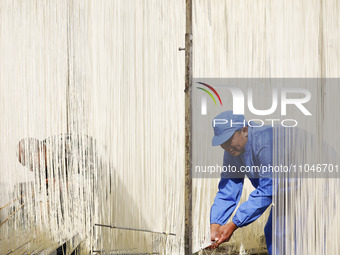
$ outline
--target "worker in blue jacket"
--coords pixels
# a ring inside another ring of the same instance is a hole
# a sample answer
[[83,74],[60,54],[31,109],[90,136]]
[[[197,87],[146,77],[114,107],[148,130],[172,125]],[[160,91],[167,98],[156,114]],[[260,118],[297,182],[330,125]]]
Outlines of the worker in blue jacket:
[[[259,218],[272,203],[272,173],[268,170],[268,166],[272,166],[273,160],[273,128],[270,126],[255,127],[248,126],[246,121],[243,115],[234,115],[232,111],[227,111],[220,114],[213,120],[214,136],[212,142],[213,147],[219,145],[225,150],[224,154],[223,165],[228,167],[228,165],[236,167],[237,171],[236,173],[223,172],[218,186],[219,190],[214,200],[214,203],[211,208],[210,220],[211,228],[211,242],[217,241],[211,248],[216,248],[223,242],[228,242],[235,230],[240,227],[246,226]],[[241,204],[237,210],[231,222],[227,223],[238,204],[242,193],[243,185],[245,176],[248,177],[255,189],[250,195],[247,201]],[[269,254],[271,254],[272,232],[272,211],[264,230]]]

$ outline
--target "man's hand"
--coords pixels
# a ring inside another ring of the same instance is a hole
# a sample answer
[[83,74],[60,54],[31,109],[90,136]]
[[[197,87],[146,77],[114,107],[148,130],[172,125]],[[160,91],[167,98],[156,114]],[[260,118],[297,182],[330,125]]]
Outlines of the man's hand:
[[215,249],[216,248],[222,243],[224,242],[228,242],[230,239],[233,233],[238,227],[232,222],[230,222],[220,227],[217,235],[213,241],[218,240],[216,243],[211,246],[211,248]]
[[221,225],[213,223],[213,224],[210,225],[211,241],[212,242],[216,241],[218,240],[217,236],[221,227]]

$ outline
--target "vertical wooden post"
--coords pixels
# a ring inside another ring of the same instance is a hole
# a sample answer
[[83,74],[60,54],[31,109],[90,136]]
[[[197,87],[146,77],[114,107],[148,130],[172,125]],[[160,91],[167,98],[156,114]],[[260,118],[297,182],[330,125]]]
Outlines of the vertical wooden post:
[[192,165],[192,122],[192,0],[186,0],[186,23],[185,46],[185,234],[184,238],[185,246],[185,255],[192,255],[192,175],[191,171]]

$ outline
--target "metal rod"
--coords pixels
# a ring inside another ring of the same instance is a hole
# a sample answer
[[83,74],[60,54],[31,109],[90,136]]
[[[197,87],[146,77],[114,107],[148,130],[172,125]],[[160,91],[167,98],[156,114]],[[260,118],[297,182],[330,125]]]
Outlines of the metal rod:
[[[94,250],[91,252],[100,253],[108,253],[117,252],[128,251],[137,250],[137,248],[133,248],[131,249],[122,249],[106,250]],[[127,252],[123,253],[123,254],[127,254],[125,253]]]
[[13,216],[17,211],[23,207],[25,203],[22,203],[24,204],[20,204],[22,205],[15,211],[6,219],[0,224],[0,227],[6,222],[10,219],[9,218]]
[[95,226],[111,228],[127,230],[139,231],[146,232],[161,234],[167,235],[171,235],[175,236],[177,235],[173,233],[161,232],[153,231],[144,229],[140,229],[125,227],[116,226],[112,225],[100,224],[95,224]]
[[21,195],[21,196],[15,199],[11,202],[10,202],[2,207],[0,209],[1,211],[3,209],[14,202],[23,197],[23,195]]
[[7,254],[5,255],[8,255],[14,252],[15,252],[24,246],[31,242],[35,240],[36,239],[33,239],[21,245],[13,250],[9,250]]
[[192,43],[193,45],[192,36],[192,0],[186,0],[186,23],[185,46],[185,111],[185,230],[184,237],[185,251],[184,249],[186,255],[192,255],[192,176],[191,172],[192,164],[192,140],[191,136],[192,132]]

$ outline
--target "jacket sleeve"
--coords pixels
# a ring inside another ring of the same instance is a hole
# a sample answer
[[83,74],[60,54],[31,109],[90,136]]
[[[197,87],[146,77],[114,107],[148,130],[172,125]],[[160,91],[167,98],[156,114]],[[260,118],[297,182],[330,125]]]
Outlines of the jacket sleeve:
[[[235,214],[232,221],[234,222],[236,226],[241,227],[245,226],[251,223],[260,217],[272,202],[272,172],[264,172],[261,166],[259,176],[259,184],[257,188],[251,193],[247,201],[241,204]],[[272,165],[272,145],[271,141],[267,141],[258,151],[257,158],[259,165]]]
[[[210,224],[216,223],[217,224],[223,225],[227,222],[234,211],[240,199],[242,193],[243,185],[244,178],[224,178],[223,174],[218,187],[219,188],[210,211]],[[228,162],[228,156],[226,152],[224,155],[224,166],[226,166]]]
[[242,192],[243,184],[243,179],[234,179],[222,178],[219,183],[219,190],[214,200],[214,203],[211,208],[210,217],[210,224],[215,223],[221,225],[227,224],[226,223],[234,211],[236,207],[239,202]]

